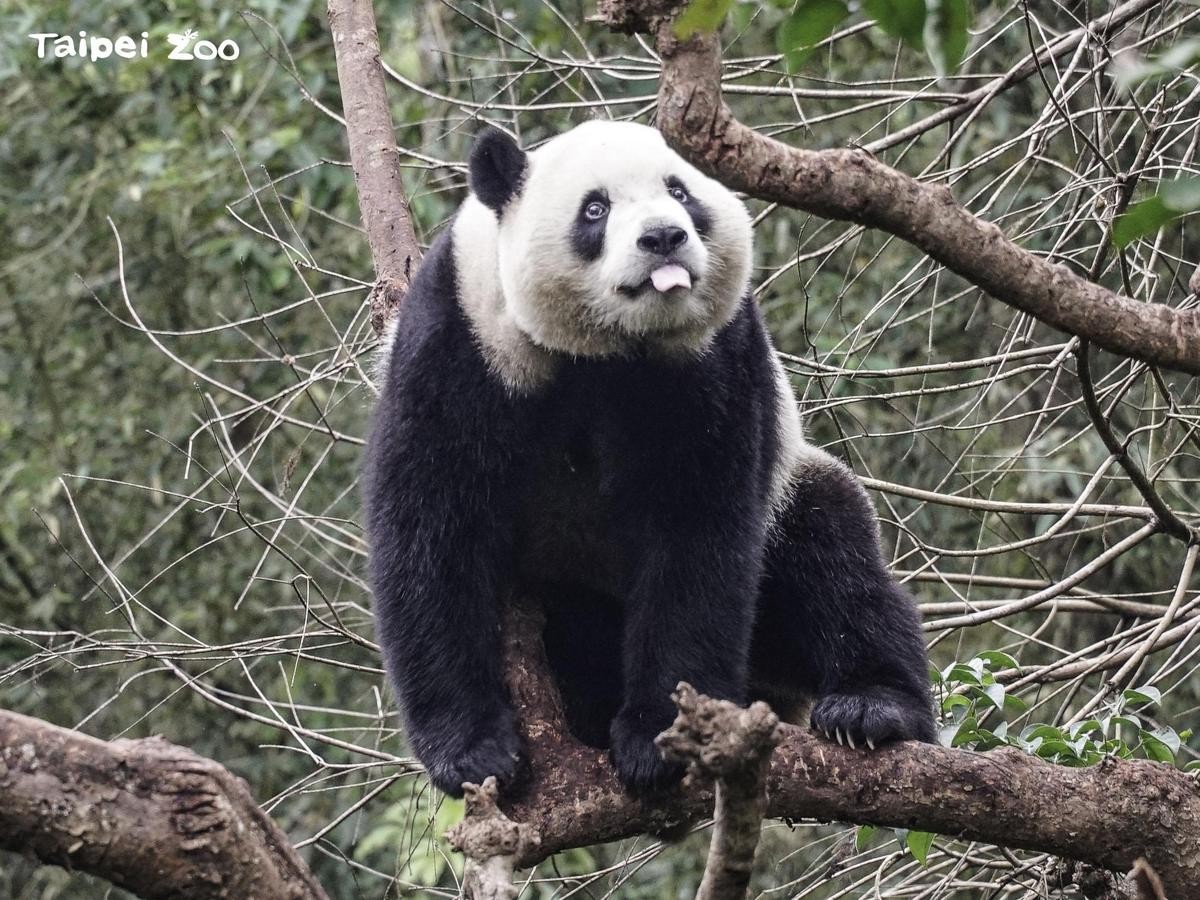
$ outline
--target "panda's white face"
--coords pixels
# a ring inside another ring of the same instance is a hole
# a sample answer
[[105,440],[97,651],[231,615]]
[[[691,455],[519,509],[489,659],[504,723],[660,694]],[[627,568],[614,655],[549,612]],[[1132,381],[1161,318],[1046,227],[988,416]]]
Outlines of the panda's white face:
[[[645,346],[672,351],[701,350],[732,316],[747,286],[751,256],[751,229],[748,213],[733,194],[674,154],[656,129],[634,124],[596,121],[580,125],[523,156],[524,168],[511,196],[490,203],[498,220],[495,244],[504,311],[519,330],[540,347],[581,356],[608,356]],[[476,184],[476,190],[488,202],[487,190]]]

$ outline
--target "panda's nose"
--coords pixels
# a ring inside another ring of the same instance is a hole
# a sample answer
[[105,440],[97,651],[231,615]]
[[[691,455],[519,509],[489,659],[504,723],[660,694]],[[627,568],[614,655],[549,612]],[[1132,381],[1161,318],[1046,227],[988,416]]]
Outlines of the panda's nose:
[[644,251],[662,256],[667,256],[687,240],[687,233],[684,229],[674,226],[661,226],[648,229],[637,239],[637,247]]

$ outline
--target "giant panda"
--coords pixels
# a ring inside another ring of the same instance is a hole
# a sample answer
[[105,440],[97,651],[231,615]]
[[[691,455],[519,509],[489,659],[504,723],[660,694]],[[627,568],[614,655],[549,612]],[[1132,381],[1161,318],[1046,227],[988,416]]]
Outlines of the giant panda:
[[510,784],[519,771],[521,746],[501,667],[500,606],[517,591],[540,598],[546,613],[545,643],[572,732],[584,742],[605,748],[627,789],[642,794],[667,788],[683,773],[659,755],[653,738],[673,721],[672,689],[683,680],[705,694],[738,702],[762,697],[784,710],[809,697],[812,728],[854,748],[935,737],[926,656],[914,603],[887,572],[872,503],[847,467],[805,441],[791,389],[748,288],[752,246],[749,214],[736,196],[673,153],[656,130],[638,124],[596,121],[579,125],[528,153],[496,128],[477,136],[469,160],[470,195],[425,256],[392,329],[365,457],[364,500],[378,639],[402,709],[410,744],[435,786],[452,795],[490,775]]

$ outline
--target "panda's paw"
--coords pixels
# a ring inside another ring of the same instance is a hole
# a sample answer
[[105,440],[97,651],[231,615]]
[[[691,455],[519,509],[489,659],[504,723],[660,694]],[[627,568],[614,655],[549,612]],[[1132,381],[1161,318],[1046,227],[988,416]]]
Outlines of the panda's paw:
[[669,718],[663,723],[658,723],[658,718],[624,711],[613,720],[610,735],[611,740],[610,757],[620,779],[631,793],[642,796],[661,792],[675,786],[682,779],[685,769],[681,764],[665,761],[654,741],[656,736],[670,724]]
[[935,728],[931,704],[892,688],[876,687],[854,692],[835,692],[820,698],[813,708],[810,719],[813,729],[827,738],[852,748],[874,749],[889,742],[905,740],[935,741]]
[[436,788],[453,797],[462,797],[464,783],[481,784],[489,776],[495,776],[501,787],[511,785],[516,779],[522,762],[520,739],[511,719],[496,723],[496,728],[485,737],[459,749],[441,754],[426,763],[427,774]]

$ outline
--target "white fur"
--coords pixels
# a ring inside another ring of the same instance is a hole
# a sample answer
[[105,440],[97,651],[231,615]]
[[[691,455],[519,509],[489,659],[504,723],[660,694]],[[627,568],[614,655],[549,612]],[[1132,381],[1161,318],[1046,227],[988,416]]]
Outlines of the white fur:
[[[520,193],[506,206],[499,220],[477,200],[469,200],[455,221],[455,253],[464,307],[492,367],[514,389],[530,388],[553,372],[552,351],[579,356],[607,356],[646,346],[666,352],[701,352],[734,314],[748,284],[751,259],[751,219],[741,202],[719,183],[703,175],[671,150],[657,130],[636,124],[596,121],[579,125],[528,154],[528,169]],[[632,298],[619,288],[644,282],[659,261],[637,247],[637,239],[649,227],[663,225],[682,227],[689,237],[676,254],[693,275],[693,287],[662,293],[649,289]],[[571,246],[571,233],[585,193],[603,188],[611,202],[603,252],[596,261],[582,261]],[[684,207],[669,194],[665,180],[674,175],[708,210],[712,222],[709,236],[702,241]]]
[[512,390],[524,390],[534,387],[548,379],[556,368],[557,356],[535,342],[518,324],[501,286],[497,245],[499,231],[495,213],[473,196],[469,196],[460,209],[453,223],[453,247],[460,301],[482,352],[491,369],[499,375]]

